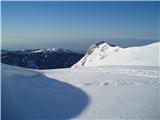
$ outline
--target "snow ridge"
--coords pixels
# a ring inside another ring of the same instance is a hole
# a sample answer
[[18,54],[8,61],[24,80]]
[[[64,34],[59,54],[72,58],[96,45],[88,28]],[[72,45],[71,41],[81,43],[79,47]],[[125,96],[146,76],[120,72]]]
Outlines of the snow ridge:
[[109,44],[103,41],[101,41],[97,43],[90,46],[87,51],[85,55],[79,62],[72,66],[73,68],[75,67],[90,66],[97,66],[97,62],[98,62],[106,58],[112,54],[113,54],[120,50],[120,49],[124,49],[117,46]]
[[117,46],[113,45],[111,45],[102,41],[102,42],[97,43],[90,46],[85,55],[81,60],[72,66],[72,68],[79,67],[88,67],[99,66],[118,65],[131,65],[150,66],[159,66],[159,60],[158,62],[159,56],[159,46],[160,46],[159,42],[152,44],[144,46],[139,47],[121,48]]

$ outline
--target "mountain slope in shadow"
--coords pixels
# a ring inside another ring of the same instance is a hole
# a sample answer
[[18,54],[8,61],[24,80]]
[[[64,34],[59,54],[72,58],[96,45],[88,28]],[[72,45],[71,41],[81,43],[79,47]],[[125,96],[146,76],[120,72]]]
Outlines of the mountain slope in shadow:
[[62,68],[66,68],[70,67],[81,59],[84,55],[85,54],[70,51],[70,50],[63,49],[49,48],[47,49],[35,49],[21,50],[13,51],[1,50],[1,62],[5,64],[17,66],[26,68],[37,69],[49,69]]

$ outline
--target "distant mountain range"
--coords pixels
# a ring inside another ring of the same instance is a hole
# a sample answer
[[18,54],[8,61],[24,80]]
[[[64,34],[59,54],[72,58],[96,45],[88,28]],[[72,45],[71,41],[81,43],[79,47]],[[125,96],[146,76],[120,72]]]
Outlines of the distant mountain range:
[[154,66],[159,66],[159,62],[158,60],[160,55],[159,54],[159,49],[160,45],[159,42],[144,46],[135,47],[123,48],[107,43],[103,41],[101,41],[97,43],[90,46],[86,52],[85,55],[82,53],[74,52],[69,50],[63,49],[50,48],[46,49],[35,49],[23,50],[13,51],[1,50],[1,62],[6,64],[18,66],[27,68],[38,69],[47,69],[64,68],[73,67],[71,68],[84,67],[104,66],[113,65],[133,65]]
[[61,68],[65,68],[70,67],[80,60],[80,59],[85,55],[80,53],[69,51],[71,50],[61,49],[50,48],[46,49],[35,49],[23,50],[13,51],[1,50],[1,62],[7,64],[22,67],[36,69],[50,69]]

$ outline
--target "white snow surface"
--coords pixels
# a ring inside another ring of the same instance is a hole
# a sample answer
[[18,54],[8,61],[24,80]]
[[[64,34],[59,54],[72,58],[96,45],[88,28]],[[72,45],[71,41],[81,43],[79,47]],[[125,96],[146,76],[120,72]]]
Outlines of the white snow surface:
[[76,64],[72,66],[72,68],[77,67],[90,67],[97,66],[116,65],[127,65],[150,66],[159,66],[159,57],[160,55],[159,50],[160,46],[160,42],[159,42],[148,45],[139,47],[137,47],[121,48],[117,46],[113,47],[106,43],[101,44],[95,47],[95,45],[92,45],[88,50],[83,58],[78,62]]
[[115,66],[101,67],[79,68],[56,69],[52,70],[34,70],[11,66],[2,64],[2,119],[21,119],[38,120],[42,119],[44,120],[51,119],[49,120],[60,119],[79,119],[84,120],[104,119],[111,120],[115,119],[128,120],[143,120],[159,120],[160,116],[159,109],[159,87],[160,83],[159,78],[159,67],[143,66]]

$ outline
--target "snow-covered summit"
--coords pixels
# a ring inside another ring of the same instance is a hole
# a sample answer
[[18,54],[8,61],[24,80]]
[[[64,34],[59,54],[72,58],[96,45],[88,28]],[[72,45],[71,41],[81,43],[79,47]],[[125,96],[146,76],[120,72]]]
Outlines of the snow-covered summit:
[[115,45],[112,45],[103,41],[101,41],[97,43],[90,46],[87,51],[86,54],[91,55],[89,54],[93,54],[91,53],[96,50],[100,52],[103,52],[104,54],[105,50],[109,49],[107,48],[115,47]]
[[88,67],[97,66],[116,65],[134,65],[153,66],[159,66],[159,61],[158,63],[159,55],[159,46],[160,46],[159,42],[152,44],[144,46],[139,47],[121,48],[117,46],[105,43],[106,42],[102,41],[101,42],[91,45],[87,51],[84,57],[78,62],[72,66],[72,68],[77,67]]
[[90,46],[87,51],[85,55],[79,62],[72,66],[73,67],[89,66],[96,66],[98,61],[100,61],[106,58],[110,55],[115,53],[121,49],[123,49],[119,47],[105,42],[103,41],[101,41],[97,43]]
[[106,45],[106,44],[110,46],[115,47],[115,45],[108,43],[107,43],[104,41],[100,41],[96,43],[96,46],[102,45]]

